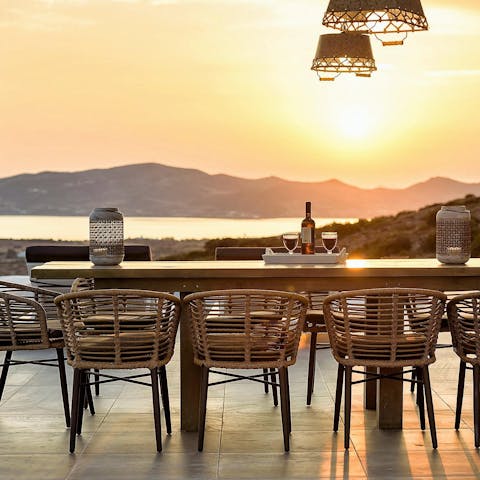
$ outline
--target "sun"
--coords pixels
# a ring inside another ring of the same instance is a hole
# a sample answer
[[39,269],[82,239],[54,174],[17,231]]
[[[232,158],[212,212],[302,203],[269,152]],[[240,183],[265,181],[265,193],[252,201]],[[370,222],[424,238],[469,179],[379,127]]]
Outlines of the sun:
[[374,126],[373,121],[374,116],[365,107],[357,106],[348,106],[348,107],[337,110],[335,117],[335,123],[336,131],[340,133],[342,137],[350,139],[358,140],[366,138],[371,134]]

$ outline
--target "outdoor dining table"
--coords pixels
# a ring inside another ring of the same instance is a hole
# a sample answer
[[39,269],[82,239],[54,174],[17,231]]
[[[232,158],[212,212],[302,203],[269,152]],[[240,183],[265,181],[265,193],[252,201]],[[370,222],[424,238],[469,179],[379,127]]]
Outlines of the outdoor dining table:
[[[436,289],[445,291],[480,290],[480,258],[473,258],[465,265],[442,265],[435,259],[389,259],[347,260],[345,264],[265,265],[263,261],[171,261],[125,262],[118,266],[95,266],[89,262],[49,262],[32,269],[32,278],[44,281],[50,279],[85,277],[95,278],[95,288],[135,288],[162,291],[179,292],[182,297],[191,292],[220,289],[243,288],[253,288],[295,291],[331,291],[386,287],[407,287]],[[194,432],[197,428],[200,376],[200,368],[194,365],[192,346],[186,316],[187,312],[183,311],[180,326],[181,372],[181,429]],[[378,426],[383,429],[402,429],[402,382],[387,378],[365,383],[365,408],[377,410]],[[380,373],[391,375],[400,372],[382,368]]]

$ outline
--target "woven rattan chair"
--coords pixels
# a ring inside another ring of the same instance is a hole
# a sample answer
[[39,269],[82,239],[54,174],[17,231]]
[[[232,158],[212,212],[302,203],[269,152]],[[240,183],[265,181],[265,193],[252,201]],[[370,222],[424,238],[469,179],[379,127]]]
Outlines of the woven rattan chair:
[[450,300],[447,306],[448,316],[454,352],[460,357],[460,365],[458,382],[455,427],[458,431],[460,427],[465,377],[465,372],[467,368],[473,370],[473,384],[474,434],[475,448],[480,447],[480,292],[476,292],[460,295],[455,297]]
[[[47,290],[4,281],[0,281],[0,351],[5,351],[0,380],[0,401],[2,397],[10,366],[27,364],[35,364],[57,367],[59,372],[66,426],[70,426],[70,415],[63,349],[64,343],[60,325],[56,317],[56,308],[54,302],[57,293]],[[57,359],[21,360],[12,359],[13,351],[32,350],[44,350],[47,349],[56,349]]]
[[413,381],[400,376],[369,373],[365,379],[352,382],[352,372],[366,374],[352,369],[357,366],[381,368],[394,368],[413,367],[417,374],[416,381],[418,390],[420,421],[421,428],[425,430],[424,400],[425,396],[433,448],[437,448],[437,443],[434,414],[428,367],[435,359],[435,348],[446,298],[443,293],[431,290],[396,288],[359,290],[335,294],[327,297],[324,301],[325,319],[333,354],[338,363],[338,370],[334,417],[334,432],[338,430],[343,381],[345,376],[344,420],[345,424],[345,448],[349,448],[351,405],[351,388],[353,384],[386,377],[401,381]]
[[[171,424],[171,419],[168,388],[168,383],[165,366],[160,366],[159,371],[160,389],[161,393],[166,425],[166,429],[168,434],[172,433]],[[72,284],[71,291],[72,293],[84,291],[93,291],[95,287],[94,278],[76,278]],[[94,369],[94,385],[96,397],[100,394],[100,380],[99,369]],[[95,315],[94,305],[92,303],[92,314]],[[93,401],[90,409],[91,410],[93,406]],[[98,322],[95,318],[94,323]],[[87,318],[83,321],[87,322]],[[88,398],[89,402],[90,398]]]
[[[138,374],[121,377],[101,373],[100,377],[107,378],[99,383],[121,380],[133,383],[150,386],[152,390],[157,452],[162,450],[161,433],[160,406],[158,386],[159,370],[169,362],[173,354],[175,339],[179,321],[180,301],[173,295],[156,291],[126,290],[104,290],[86,291],[61,295],[55,299],[64,333],[67,350],[67,361],[74,369],[74,378],[72,408],[72,424],[70,438],[70,452],[75,451],[76,433],[81,434],[85,388],[81,386],[89,383],[87,375],[90,369],[150,369],[151,383],[139,381],[146,374]],[[164,398],[164,407],[167,408],[168,400]]]
[[[306,297],[293,293],[261,290],[223,290],[197,293],[186,296],[184,301],[189,313],[195,363],[201,367],[201,390],[200,397],[198,451],[203,449],[208,387],[244,379],[265,383],[264,373],[250,376],[215,370],[219,368],[236,369],[274,369],[278,372],[284,443],[285,450],[289,451],[289,435],[291,431],[290,404],[288,380],[288,367],[295,363],[300,338],[308,303]],[[227,380],[209,383],[210,372],[229,376]]]
[[[309,301],[309,305],[304,325],[303,331],[310,334],[309,360],[308,367],[307,392],[307,405],[311,405],[312,396],[314,389],[316,358],[316,351],[320,349],[330,349],[329,343],[317,343],[318,334],[326,333],[326,330],[323,313],[323,300],[330,292],[298,292],[307,297]],[[265,252],[265,247],[217,247],[215,251],[215,260],[262,260],[262,256]],[[275,252],[286,252],[286,249],[282,247],[269,247]],[[273,386],[274,405],[278,404],[276,388]],[[317,252],[324,252],[324,248],[320,246],[315,248]],[[268,383],[265,383],[265,392],[268,393]],[[276,382],[273,376],[273,382]],[[264,371],[265,375],[268,372]]]

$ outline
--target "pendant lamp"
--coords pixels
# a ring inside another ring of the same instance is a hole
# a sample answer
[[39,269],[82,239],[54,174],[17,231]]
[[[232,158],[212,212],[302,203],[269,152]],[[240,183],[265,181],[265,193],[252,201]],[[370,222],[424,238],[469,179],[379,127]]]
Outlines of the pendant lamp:
[[370,77],[371,73],[376,70],[375,61],[373,57],[369,36],[363,34],[348,32],[320,35],[316,52],[311,69],[317,72],[319,80],[324,81],[333,81],[336,77],[342,73],[355,73],[356,76],[363,77]]
[[409,32],[428,30],[428,24],[420,0],[330,0],[323,19],[323,25],[343,31],[352,31],[380,35],[405,33],[404,39],[389,41],[381,38],[383,45],[401,45]]

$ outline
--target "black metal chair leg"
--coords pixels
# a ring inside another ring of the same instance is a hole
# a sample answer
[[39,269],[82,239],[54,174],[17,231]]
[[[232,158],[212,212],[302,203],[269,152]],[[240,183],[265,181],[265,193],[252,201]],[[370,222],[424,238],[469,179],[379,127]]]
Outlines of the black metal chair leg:
[[208,391],[208,387],[209,371],[208,367],[202,366],[201,369],[201,376],[200,395],[199,404],[198,427],[198,451],[203,451],[205,427],[206,414]]
[[171,435],[172,431],[171,422],[171,416],[170,409],[169,396],[167,376],[166,372],[166,368],[167,367],[163,366],[159,368],[160,389],[162,401],[164,412],[166,427],[167,434]]
[[315,372],[316,354],[317,332],[311,332],[310,337],[310,342],[309,363],[308,370],[307,393],[307,405],[311,404],[312,395],[314,390]]
[[[415,376],[416,379],[419,383],[416,384],[417,390],[417,403],[419,410],[420,426],[422,430],[425,430],[425,412],[424,391],[423,378],[421,369],[417,367],[416,369]],[[413,373],[412,376],[413,378]]]
[[457,393],[456,411],[455,422],[455,428],[457,431],[460,427],[463,399],[464,387],[465,379],[466,363],[461,360],[460,363],[458,382]]
[[344,370],[344,366],[338,363],[337,379],[335,399],[334,421],[333,430],[335,432],[337,432],[339,423],[340,411],[343,384]]
[[288,369],[286,366],[285,368],[286,388],[287,392],[286,401],[287,399],[287,404],[288,422],[289,432],[290,434],[292,430],[291,413],[291,408],[290,393],[289,380]]
[[269,381],[268,370],[267,368],[263,368],[263,372],[264,374],[263,378],[265,383],[264,384],[264,390],[267,395],[269,391],[269,386],[267,382]]
[[99,369],[94,369],[94,379],[96,383],[95,384],[95,394],[97,397],[100,393],[100,387],[98,381],[99,383],[100,378],[99,373]]
[[57,348],[56,350],[57,354],[59,374],[63,403],[66,426],[70,428],[70,411],[67,385],[65,367],[64,356],[64,352],[62,348]]
[[350,425],[351,411],[351,395],[352,373],[352,366],[345,366],[345,387],[344,410],[345,410],[344,417],[345,428],[344,435],[344,444],[345,450],[349,448]]
[[473,379],[474,411],[474,429],[475,447],[478,448],[480,447],[480,414],[479,410],[480,406],[480,365],[477,364],[473,366]]
[[90,374],[88,371],[85,375],[85,382],[86,380],[85,388],[85,392],[86,402],[89,408],[91,415],[95,415],[95,410],[92,393],[91,389],[91,385],[89,384],[89,380]]
[[[276,385],[272,385],[272,389],[274,404],[274,406],[278,406],[278,390]],[[276,377],[276,369],[274,368],[270,368],[270,374],[271,382],[275,384],[277,382]]]
[[72,405],[71,410],[72,416],[71,420],[70,443],[70,453],[73,453],[75,450],[77,427],[78,423],[78,418],[79,410],[84,408],[80,403],[80,389],[81,371],[78,369],[74,369],[73,391],[72,398]]
[[7,377],[10,364],[10,361],[12,356],[12,352],[11,350],[7,350],[5,354],[3,367],[0,379],[0,400],[1,400],[6,382]]
[[417,377],[417,373],[416,369],[413,369],[412,372],[411,379],[412,381],[410,385],[410,392],[413,393],[414,393],[415,389],[415,385],[414,381],[415,381]]
[[80,435],[82,430],[83,419],[84,405],[85,405],[86,389],[85,385],[87,382],[87,373],[85,370],[81,370],[80,373],[80,394],[79,392],[80,398],[79,403],[80,407],[78,413],[77,430],[77,434]]
[[155,430],[156,444],[157,452],[162,452],[161,427],[161,414],[160,407],[159,384],[159,373],[157,367],[150,370],[151,376],[151,383],[152,391],[153,407]]
[[288,412],[288,394],[286,369],[286,367],[279,368],[280,396],[281,410],[284,444],[284,448],[287,453],[290,448],[289,438],[290,434]]
[[428,366],[424,366],[422,373],[423,385],[425,394],[425,398],[427,406],[427,410],[433,448],[436,449],[438,445],[437,441],[436,428],[434,414],[433,402],[431,388]]

